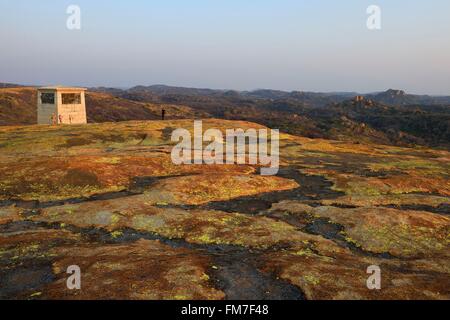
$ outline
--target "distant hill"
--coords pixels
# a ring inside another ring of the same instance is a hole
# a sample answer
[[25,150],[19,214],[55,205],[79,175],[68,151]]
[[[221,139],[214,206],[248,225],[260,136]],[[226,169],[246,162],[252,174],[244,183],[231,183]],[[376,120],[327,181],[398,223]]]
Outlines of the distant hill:
[[12,88],[23,87],[22,85],[7,83],[0,83],[0,88]]
[[131,92],[137,92],[148,91],[158,95],[176,94],[183,95],[215,95],[224,93],[226,91],[219,90],[207,89],[191,88],[177,87],[162,85],[154,85],[152,86],[136,86],[126,91]]
[[[128,89],[98,87],[89,89],[86,96],[88,117],[88,121],[95,122],[159,119],[164,107],[168,119],[195,118],[219,118],[231,120],[243,120],[255,122],[293,134],[307,137],[411,146],[416,145],[437,146],[450,148],[450,97],[439,97],[410,95],[400,90],[394,90],[362,96],[363,101],[356,103],[354,99],[355,93],[339,93],[289,92],[263,89],[243,92],[207,89],[186,88],[157,85],[158,86],[139,86]],[[0,125],[36,124],[36,88],[22,87],[15,88],[7,87],[0,89]]]
[[122,97],[139,101],[156,101],[161,98],[167,98],[180,96],[187,97],[202,97],[225,98],[256,99],[271,100],[290,99],[313,106],[323,106],[329,103],[344,101],[358,93],[321,93],[294,91],[290,92],[277,90],[261,89],[249,91],[223,90],[188,88],[159,85],[152,86],[137,86],[126,90],[122,90],[110,88],[94,88],[91,90],[110,93]]
[[37,97],[36,90],[29,88],[16,88],[4,86],[1,86],[0,91],[0,125],[18,125],[35,124],[37,121],[36,107],[37,101]]
[[316,92],[294,91],[289,92],[280,90],[261,89],[250,91],[220,90],[178,87],[162,85],[154,85],[150,86],[136,86],[127,90],[111,88],[92,88],[92,90],[106,92],[112,94],[139,98],[140,97],[153,98],[165,96],[193,96],[224,97],[231,96],[244,98],[259,99],[268,99],[272,100],[289,99],[309,104],[312,106],[322,106],[327,103],[342,102],[355,96],[360,95],[380,103],[391,105],[411,105],[415,104],[438,105],[446,105],[450,104],[450,96],[442,96],[420,95],[409,94],[402,90],[398,90],[390,89],[386,91],[377,93],[363,94],[355,92],[340,92],[326,93]]
[[450,97],[439,97],[410,95],[400,90],[389,90],[380,93],[364,95],[364,102],[360,105],[355,105],[353,98],[359,94],[353,92],[343,93],[320,93],[295,91],[291,92],[263,89],[244,92],[159,86],[140,86],[117,93],[120,97],[133,100],[186,105],[219,118],[251,121],[282,129],[290,133],[315,138],[322,138],[402,145],[449,145],[450,137]]
[[408,94],[402,90],[397,90],[389,89],[387,91],[375,94],[371,94],[365,95],[365,97],[384,104],[393,105],[412,105],[416,104],[437,105],[442,104],[446,105],[450,104],[450,96],[438,96],[420,95],[416,95]]
[[[374,135],[380,139],[380,134],[392,144],[423,145],[447,145],[450,141],[450,107],[438,106],[422,106],[418,107],[410,106],[399,106],[383,104],[369,99],[365,99],[359,102],[352,100],[329,106],[322,112],[309,115],[315,119],[329,119],[323,123],[334,121],[338,121],[347,128],[357,126],[355,130],[351,130],[358,136],[360,130],[361,136]],[[337,125],[329,125],[329,130],[336,130]]]

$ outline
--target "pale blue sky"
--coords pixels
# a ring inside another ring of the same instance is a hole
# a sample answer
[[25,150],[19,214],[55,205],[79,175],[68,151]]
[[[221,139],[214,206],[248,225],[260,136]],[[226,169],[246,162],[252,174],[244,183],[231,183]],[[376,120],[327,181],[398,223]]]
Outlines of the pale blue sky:
[[[132,0],[124,1],[96,0],[0,0],[0,82],[35,84],[58,84],[92,86],[124,86],[160,84],[245,90],[259,88],[318,91],[355,91],[366,92],[397,88],[415,93],[450,94],[450,0],[347,0],[343,1],[329,0]],[[366,9],[371,3],[382,7],[382,31],[369,31],[366,27]],[[66,9],[69,4],[78,4],[82,11],[82,30],[70,32],[66,27]]]

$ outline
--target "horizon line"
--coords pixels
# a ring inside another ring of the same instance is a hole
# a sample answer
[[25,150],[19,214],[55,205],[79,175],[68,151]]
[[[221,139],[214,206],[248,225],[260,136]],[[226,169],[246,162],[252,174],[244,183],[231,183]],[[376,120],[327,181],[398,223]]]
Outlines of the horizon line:
[[[304,90],[296,89],[292,90],[286,89],[263,88],[245,89],[233,89],[215,88],[211,87],[175,85],[157,83],[155,84],[138,84],[126,86],[106,85],[97,85],[91,86],[79,84],[70,83],[63,86],[76,86],[90,89],[101,88],[127,90],[137,87],[152,87],[161,86],[171,88],[179,88],[188,89],[207,90],[227,92],[234,91],[239,93],[246,92],[253,92],[263,90],[274,91],[278,91],[286,93],[301,92],[308,93],[331,94],[347,94],[366,95],[383,93],[391,90],[396,91],[402,91],[406,94],[411,95],[437,97],[450,97],[450,93],[446,94],[434,94],[410,92],[404,89],[400,89],[388,88],[383,90],[365,91],[367,92],[339,90],[327,91]],[[55,84],[23,84],[14,82],[0,81],[0,85],[3,84],[20,87],[43,87]]]

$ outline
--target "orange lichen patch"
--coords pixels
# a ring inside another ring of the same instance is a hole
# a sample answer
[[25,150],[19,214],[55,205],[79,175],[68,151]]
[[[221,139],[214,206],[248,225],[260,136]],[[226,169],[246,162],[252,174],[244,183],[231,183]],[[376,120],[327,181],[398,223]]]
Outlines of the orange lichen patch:
[[[445,256],[440,257],[435,257],[420,259],[416,259],[412,260],[402,261],[403,267],[408,270],[418,272],[428,270],[434,272],[450,275],[450,269],[449,258]],[[393,260],[391,265],[395,265],[396,261]]]
[[165,200],[176,203],[189,204],[195,205],[202,204],[212,201],[218,201],[229,200],[237,197],[254,195],[267,192],[287,190],[299,187],[295,181],[274,176],[248,175],[210,174],[204,175],[186,176],[171,178],[162,181],[157,184],[147,193],[148,197],[158,201],[159,197],[164,196]]
[[143,177],[215,172],[220,171],[226,173],[248,174],[256,171],[252,167],[244,165],[182,165],[178,166],[173,164],[168,154],[141,154],[137,156],[114,154],[112,155],[87,155],[56,157],[23,158],[19,161],[0,162],[0,199],[15,199],[47,201],[78,197],[87,197],[94,194],[123,190],[127,188],[135,177]]
[[388,177],[384,180],[387,185],[393,190],[392,193],[397,193],[420,192],[440,194],[446,196],[450,196],[450,180],[445,177],[441,176],[423,176],[416,172],[412,171],[413,172],[409,172],[407,177],[401,176],[396,176]]
[[80,235],[71,232],[66,230],[47,229],[41,228],[34,229],[8,233],[0,233],[0,247],[9,246],[18,246],[18,247],[32,243],[37,243],[62,239],[67,240],[73,240],[73,241],[81,239]]
[[390,194],[388,195],[369,196],[361,195],[344,196],[336,199],[330,199],[320,200],[320,203],[327,206],[330,205],[340,205],[363,206],[369,207],[372,206],[385,206],[392,205],[394,206],[411,205],[415,206],[422,205],[433,207],[438,207],[438,206],[450,203],[450,199],[446,197],[416,194]]
[[450,196],[450,181],[444,177],[440,176],[434,176],[422,175],[416,172],[409,172],[409,174],[399,174],[386,177],[364,177],[352,174],[342,173],[338,173],[332,170],[311,168],[306,169],[302,169],[302,172],[313,175],[321,175],[334,182],[333,190],[342,191],[349,195],[359,195],[374,196],[388,194],[397,194],[419,192],[440,194],[446,196]]
[[357,144],[346,142],[318,139],[310,139],[300,138],[301,150],[310,151],[316,151],[326,153],[352,153],[369,155],[374,156],[389,156],[388,150],[396,147],[381,146],[375,145]]
[[89,156],[73,158],[70,162],[70,168],[74,168],[95,173],[99,180],[103,185],[118,186],[128,186],[132,178],[139,177],[157,177],[195,173],[209,173],[216,172],[220,169],[221,172],[239,173],[246,174],[252,173],[256,170],[250,166],[226,165],[223,166],[217,165],[210,166],[206,165],[174,165],[169,154],[131,156],[117,155],[118,154],[107,157]]
[[170,157],[161,155],[152,157],[139,157],[119,156],[116,155],[108,157],[105,156],[101,157],[96,156],[84,157],[78,157],[76,162],[71,162],[71,167],[83,170],[88,170],[95,173],[101,183],[105,185],[126,187],[130,184],[132,177],[145,176],[158,176],[168,174],[173,174],[170,169],[171,166]]
[[[53,264],[53,270],[58,280],[42,289],[39,298],[50,299],[106,299],[153,300],[162,299],[169,300],[174,299],[185,300],[189,299],[208,300],[224,299],[224,293],[214,288],[210,282],[206,273],[209,263],[208,259],[200,256],[189,250],[178,248],[172,248],[157,241],[140,240],[130,245],[82,245],[56,248],[51,252],[60,257]],[[82,273],[82,290],[67,290],[65,285],[67,278],[66,268],[71,265],[78,265]]]
[[[211,118],[213,119],[202,119],[202,127],[203,131],[205,131],[212,128],[221,130],[225,134],[226,129],[235,129],[239,128],[244,130],[253,129],[268,129],[267,127],[253,122],[234,120],[229,120],[217,119]],[[193,120],[178,120],[176,121],[170,121],[166,127],[179,128],[184,128],[192,133],[194,128],[194,124]]]
[[[371,258],[363,258],[346,254],[338,254],[331,259],[327,259],[313,253],[300,255],[288,250],[269,253],[263,257],[265,266],[263,270],[271,272],[301,288],[308,300],[337,300],[346,299],[350,300],[383,299],[449,299],[450,295],[448,291],[448,274],[418,269],[415,273],[403,272],[396,267],[397,262],[393,263],[387,260],[379,260]],[[381,266],[381,290],[368,290],[367,285],[367,280],[370,275],[366,271],[370,265]],[[408,262],[406,269],[415,262]]]
[[21,220],[20,209],[19,209],[15,207],[0,207],[0,225],[12,222]]
[[[37,229],[17,231],[4,233],[0,233],[0,263],[4,266],[20,265],[23,260],[33,261],[37,261],[40,259],[48,259],[55,256],[48,251],[53,247],[62,244],[73,244],[81,240],[80,235],[64,230],[58,230],[38,228]],[[13,283],[9,285],[15,285]]]
[[70,160],[66,158],[40,158],[38,159],[22,159],[16,163],[0,164],[0,199],[9,199],[38,200],[43,201],[64,199],[68,198],[89,196],[93,194],[105,192],[117,191],[124,188],[121,186],[103,184],[95,173],[90,170],[83,170],[71,168]]
[[387,208],[367,207],[348,209],[324,206],[320,207],[313,207],[297,202],[285,201],[273,206],[274,209],[289,208],[291,213],[305,213],[314,217],[321,217],[328,218],[330,222],[342,225],[345,229],[342,234],[346,241],[367,251],[378,253],[386,252],[399,257],[416,257],[448,255],[450,242],[450,218],[427,212],[420,211],[400,210]]
[[18,246],[29,243],[38,242],[42,242],[56,240],[60,239],[69,240],[80,240],[81,238],[79,234],[73,233],[69,231],[61,229],[53,229],[37,228],[28,230],[6,233],[0,233],[0,246],[9,245],[18,245]]
[[299,150],[308,151],[314,151],[333,154],[354,154],[369,155],[376,158],[380,157],[389,158],[393,157],[398,159],[398,156],[408,156],[411,154],[415,154],[429,158],[433,157],[444,159],[450,157],[450,152],[443,150],[436,150],[422,147],[414,148],[415,149],[378,144],[368,143],[355,143],[342,141],[319,139],[314,139],[289,135],[283,135],[283,139],[299,144]]
[[70,204],[42,209],[42,214],[31,218],[34,221],[39,221],[51,223],[62,223],[66,225],[71,225],[83,228],[88,228],[93,227],[102,228],[108,231],[113,231],[125,227],[129,224],[129,218],[135,214],[143,213],[147,211],[150,206],[145,204],[145,198],[140,195],[136,196],[132,196],[122,199],[117,199],[85,202],[77,204]]

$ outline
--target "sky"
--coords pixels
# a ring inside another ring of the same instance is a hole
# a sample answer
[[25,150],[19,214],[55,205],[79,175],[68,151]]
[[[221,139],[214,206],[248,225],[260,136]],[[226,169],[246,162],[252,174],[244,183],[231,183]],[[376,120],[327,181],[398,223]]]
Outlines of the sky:
[[[252,0],[61,0],[0,0],[0,82],[40,85],[64,85],[126,87],[157,84],[222,89],[249,90],[263,88],[290,90],[331,92],[340,91],[374,92],[392,88],[420,94],[450,95],[450,1],[446,0]],[[378,5],[381,9],[381,30],[368,30],[366,23],[369,16],[366,11],[369,5]],[[66,12],[68,5],[78,5],[81,10],[81,30],[69,30],[66,25],[69,16]]]

